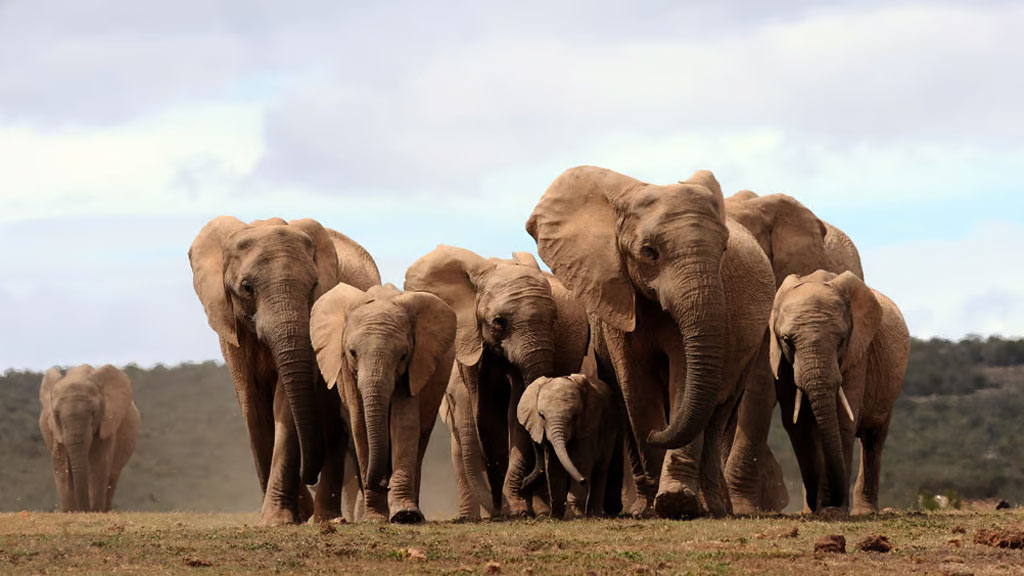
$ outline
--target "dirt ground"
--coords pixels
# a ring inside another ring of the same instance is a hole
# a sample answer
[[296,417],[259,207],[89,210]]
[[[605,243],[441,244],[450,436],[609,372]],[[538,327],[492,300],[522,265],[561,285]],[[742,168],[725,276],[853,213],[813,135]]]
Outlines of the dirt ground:
[[[1024,550],[997,547],[1002,540],[1013,546],[1015,534],[1024,529],[1024,509],[984,512],[906,513],[831,523],[798,516],[692,521],[688,522],[617,520],[562,522],[547,520],[463,524],[444,522],[412,526],[372,524],[260,528],[254,515],[163,513],[63,514],[26,512],[0,515],[0,573],[123,573],[146,574],[260,573],[611,574],[787,574],[1024,574]],[[862,551],[857,544],[884,549],[879,536],[892,545],[889,552]],[[816,545],[823,549],[845,549],[845,553],[815,551]],[[992,537],[993,532],[1010,538]]]

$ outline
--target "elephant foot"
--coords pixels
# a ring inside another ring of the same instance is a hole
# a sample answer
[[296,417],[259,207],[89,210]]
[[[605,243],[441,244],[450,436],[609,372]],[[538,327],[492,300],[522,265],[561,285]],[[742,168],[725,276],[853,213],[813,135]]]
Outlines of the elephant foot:
[[526,518],[530,516],[530,512],[526,501],[522,499],[508,499],[504,512],[504,515],[510,518]]
[[302,486],[299,491],[298,498],[298,510],[297,514],[299,523],[304,523],[314,516],[315,508],[314,500],[308,489],[306,487]]
[[691,519],[701,516],[701,507],[699,498],[696,492],[686,486],[676,490],[659,492],[655,498],[654,507],[655,511],[659,517],[671,519]]
[[409,508],[400,510],[391,515],[390,522],[398,524],[415,524],[422,523],[425,519],[421,511],[416,508]]
[[388,516],[385,514],[378,511],[367,509],[361,520],[362,522],[373,523],[386,523],[388,520]]
[[278,526],[302,523],[296,513],[285,508],[275,507],[267,507],[265,506],[261,513],[259,524],[261,526]]

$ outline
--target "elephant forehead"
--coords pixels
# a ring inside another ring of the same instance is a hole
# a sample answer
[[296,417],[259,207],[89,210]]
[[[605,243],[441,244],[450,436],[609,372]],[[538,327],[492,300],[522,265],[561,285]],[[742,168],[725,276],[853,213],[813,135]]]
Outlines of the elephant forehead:
[[280,248],[286,247],[305,250],[311,254],[313,249],[313,241],[310,236],[298,228],[289,226],[277,225],[273,226],[251,226],[237,231],[225,240],[225,248],[234,251],[246,251],[255,249],[275,247]]
[[411,319],[405,309],[390,299],[384,300],[375,299],[358,306],[349,313],[349,319],[347,324],[352,328],[348,331],[354,334],[390,333],[397,331],[408,331],[411,326]]
[[556,378],[546,383],[538,392],[538,402],[542,404],[551,405],[557,405],[567,407],[577,404],[581,399],[577,384],[566,378]]
[[497,267],[492,274],[485,291],[493,297],[503,296],[511,299],[527,297],[553,299],[548,281],[540,271],[523,266],[511,265]]
[[635,214],[642,216],[663,219],[669,219],[690,214],[699,214],[717,218],[717,201],[715,195],[710,191],[703,187],[690,184],[676,184],[661,186],[647,186],[637,189],[632,196],[630,207]]
[[833,289],[828,285],[816,283],[806,283],[792,289],[779,307],[781,317],[785,320],[802,324],[813,324],[827,326],[839,329],[845,327],[845,320],[848,306],[846,301]]

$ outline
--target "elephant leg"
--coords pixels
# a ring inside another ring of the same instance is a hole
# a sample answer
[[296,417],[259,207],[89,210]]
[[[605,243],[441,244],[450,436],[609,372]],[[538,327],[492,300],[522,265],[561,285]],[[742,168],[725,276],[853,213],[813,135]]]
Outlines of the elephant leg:
[[342,492],[342,486],[344,481],[345,463],[345,453],[344,444],[336,442],[326,445],[323,465],[318,482],[314,499],[313,518],[318,523],[330,520],[341,516]]
[[861,456],[860,469],[855,489],[854,504],[852,513],[856,515],[863,514],[873,514],[878,512],[878,502],[882,451],[888,430],[888,421],[882,428],[865,430],[862,434],[861,441]]
[[603,470],[598,471],[599,477],[604,486],[600,491],[591,490],[600,500],[598,514],[613,517],[617,517],[623,509],[624,453],[623,435],[619,432],[610,448],[611,452],[602,459]]
[[68,456],[62,445],[54,443],[51,454],[55,482],[62,511],[67,512],[74,510],[74,494],[69,466]]
[[[702,513],[699,495],[699,467],[702,457],[705,432],[702,432],[689,444],[682,448],[668,451],[664,459],[659,489],[655,499],[655,510],[660,517],[677,519],[694,518],[699,517]],[[715,456],[720,458],[720,454]]]
[[90,463],[89,491],[90,511],[105,511],[110,472],[113,458],[114,442],[112,438],[106,440],[96,437],[93,442],[89,455]]
[[712,517],[723,517],[733,513],[727,485],[723,472],[722,463],[722,446],[730,417],[734,414],[737,402],[735,398],[716,408],[705,434],[700,467],[700,487],[707,511]]
[[359,472],[356,466],[355,461],[350,451],[346,449],[345,453],[344,480],[342,490],[343,515],[347,522],[356,522],[356,506],[360,493],[358,476]]
[[401,391],[396,391],[391,400],[390,433],[392,462],[392,471],[389,482],[388,503],[390,514],[389,521],[397,523],[421,523],[424,518],[416,503],[417,469],[420,442],[419,399]]
[[261,513],[260,524],[271,526],[300,522],[299,507],[300,484],[299,472],[300,458],[298,438],[286,396],[282,391],[274,397],[274,408],[275,424],[274,443],[267,488]]
[[758,354],[753,367],[745,376],[744,390],[738,406],[735,432],[731,440],[732,446],[728,456],[725,473],[733,511],[737,514],[755,514],[762,511],[777,512],[781,510],[775,503],[788,499],[783,485],[779,487],[772,475],[764,471],[781,470],[768,445],[768,437],[776,401],[776,393],[768,356],[768,344],[767,339]]
[[459,519],[470,520],[481,520],[480,506],[470,485],[465,473],[461,445],[458,438],[458,434],[451,433],[451,456],[456,478],[456,488]]
[[519,517],[533,515],[532,504],[522,493],[522,482],[533,468],[534,449],[532,440],[525,429],[518,421],[517,412],[518,405],[522,395],[523,385],[516,384],[512,386],[512,391],[508,405],[507,418],[507,423],[509,431],[509,453],[508,468],[505,477],[502,491],[505,502],[505,511],[508,516]]
[[545,446],[544,454],[545,462],[545,472],[548,482],[548,491],[550,496],[551,518],[561,520],[565,518],[569,479],[568,475],[549,446]]
[[274,389],[277,383],[259,384],[248,363],[246,352],[253,353],[252,349],[245,352],[244,347],[252,346],[248,333],[243,331],[239,334],[241,346],[237,347],[228,344],[222,339],[220,343],[223,356],[232,376],[238,402],[247,427],[256,470],[261,490],[265,495],[270,474],[275,437],[275,412]]

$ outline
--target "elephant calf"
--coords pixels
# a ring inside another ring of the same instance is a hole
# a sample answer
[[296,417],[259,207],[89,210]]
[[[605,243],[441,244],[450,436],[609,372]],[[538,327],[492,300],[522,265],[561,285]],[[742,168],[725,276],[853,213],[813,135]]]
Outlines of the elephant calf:
[[854,436],[861,438],[861,464],[853,504],[853,514],[877,512],[882,449],[887,434],[894,404],[903,383],[909,355],[910,336],[898,307],[882,294],[867,287],[861,279],[849,271],[839,275],[821,270],[807,276],[788,275],[778,291],[770,320],[770,364],[777,380],[776,388],[784,422],[799,463],[805,487],[805,510],[817,512],[829,508],[848,508],[849,479]]
[[120,474],[133,452],[140,429],[140,414],[133,401],[132,383],[124,373],[109,364],[96,369],[89,365],[81,365],[63,374],[54,367],[45,372],[40,388],[41,413],[39,422],[41,433],[51,452],[56,485],[62,511],[109,511]]
[[535,470],[524,482],[524,487],[537,479],[543,470],[547,477],[552,517],[557,518],[603,515],[617,516],[622,509],[623,445],[624,440],[619,407],[609,386],[597,378],[589,378],[582,374],[573,374],[566,377],[537,379],[526,388],[518,405],[517,416],[534,441],[543,451],[543,465],[539,453]]
[[425,292],[402,293],[391,284],[372,287],[366,292],[342,282],[327,292],[313,306],[310,325],[311,338],[321,372],[329,389],[337,383],[342,403],[348,412],[364,487],[366,509],[368,517],[406,523],[419,522],[424,519],[418,505],[422,462],[453,363],[456,315],[441,298]]

